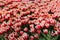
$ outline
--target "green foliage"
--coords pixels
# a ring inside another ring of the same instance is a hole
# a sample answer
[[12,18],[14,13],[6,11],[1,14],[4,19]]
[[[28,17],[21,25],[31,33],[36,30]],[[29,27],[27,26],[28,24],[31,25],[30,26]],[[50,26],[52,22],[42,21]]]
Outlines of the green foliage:
[[49,33],[47,35],[43,33],[40,34],[43,36],[38,39],[40,40],[58,40],[59,35],[58,37],[58,35],[53,37],[51,35],[49,30]]
[[0,36],[0,40],[5,40],[5,38]]

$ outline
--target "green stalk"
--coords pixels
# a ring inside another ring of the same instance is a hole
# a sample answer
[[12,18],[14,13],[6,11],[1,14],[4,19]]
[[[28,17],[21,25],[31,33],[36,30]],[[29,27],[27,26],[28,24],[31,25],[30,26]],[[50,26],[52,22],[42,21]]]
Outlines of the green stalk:
[[51,40],[57,40],[58,39],[58,35],[56,36]]
[[42,36],[47,40],[48,40],[47,36],[46,35],[42,33]]
[[47,35],[49,40],[51,40],[51,37],[50,30]]
[[47,40],[51,40],[51,37],[50,30],[47,35],[46,35],[42,33],[43,37]]

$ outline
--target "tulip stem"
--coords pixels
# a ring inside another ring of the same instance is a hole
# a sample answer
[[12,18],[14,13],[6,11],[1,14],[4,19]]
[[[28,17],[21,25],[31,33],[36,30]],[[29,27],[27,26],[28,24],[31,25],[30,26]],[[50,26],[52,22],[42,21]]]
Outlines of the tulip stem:
[[58,38],[58,36],[57,36],[52,39],[53,40],[57,40]]
[[47,40],[51,40],[51,37],[50,30],[47,35],[46,35],[42,33],[42,36]]
[[46,40],[50,40],[46,37],[46,35],[42,33],[42,35]]

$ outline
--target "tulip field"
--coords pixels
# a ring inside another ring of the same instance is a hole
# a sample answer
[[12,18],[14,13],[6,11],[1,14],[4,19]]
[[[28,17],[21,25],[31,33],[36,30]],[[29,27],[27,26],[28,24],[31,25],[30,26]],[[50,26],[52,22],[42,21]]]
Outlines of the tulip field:
[[60,40],[60,0],[0,0],[0,40]]

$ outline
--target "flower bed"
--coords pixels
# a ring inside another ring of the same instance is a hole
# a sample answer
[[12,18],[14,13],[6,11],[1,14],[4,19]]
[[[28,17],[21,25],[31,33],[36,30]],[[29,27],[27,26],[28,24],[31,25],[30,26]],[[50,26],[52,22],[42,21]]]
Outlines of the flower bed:
[[0,37],[1,35],[0,39],[3,40],[59,40],[60,35],[59,37],[60,33],[60,1],[58,0],[38,0],[36,1],[37,0],[33,1],[25,0],[27,1],[17,0],[4,0],[6,1],[1,0],[0,3]]

